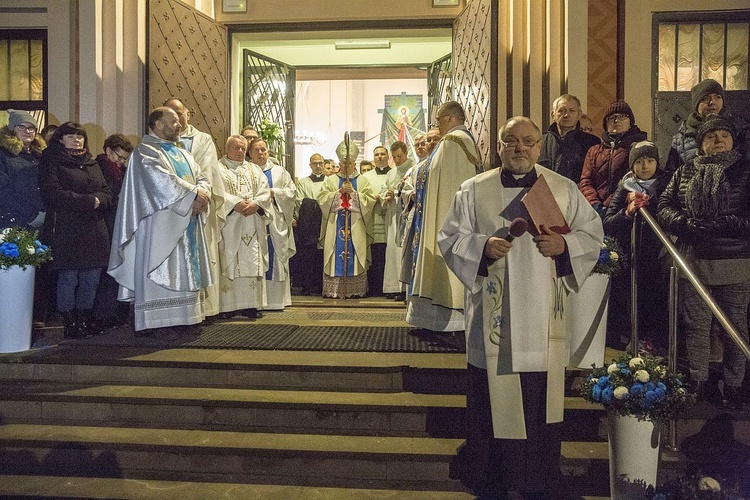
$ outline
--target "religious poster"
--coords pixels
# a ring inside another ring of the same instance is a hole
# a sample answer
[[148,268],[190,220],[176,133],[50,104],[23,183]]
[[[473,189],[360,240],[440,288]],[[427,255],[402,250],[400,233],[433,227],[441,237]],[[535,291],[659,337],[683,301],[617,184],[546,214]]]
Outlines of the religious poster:
[[404,92],[399,95],[384,95],[384,105],[381,132],[381,143],[388,149],[394,141],[401,141],[405,143],[410,157],[414,157],[414,138],[426,131],[425,115],[423,107],[423,95],[408,95]]

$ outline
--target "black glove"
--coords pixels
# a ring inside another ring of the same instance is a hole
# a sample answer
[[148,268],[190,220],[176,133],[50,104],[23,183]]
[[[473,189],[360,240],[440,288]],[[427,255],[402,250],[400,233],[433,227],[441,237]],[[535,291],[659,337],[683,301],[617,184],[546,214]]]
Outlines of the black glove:
[[748,230],[748,221],[746,218],[742,218],[736,215],[726,215],[717,217],[713,223],[713,232],[718,235],[723,236],[740,236],[740,234]]

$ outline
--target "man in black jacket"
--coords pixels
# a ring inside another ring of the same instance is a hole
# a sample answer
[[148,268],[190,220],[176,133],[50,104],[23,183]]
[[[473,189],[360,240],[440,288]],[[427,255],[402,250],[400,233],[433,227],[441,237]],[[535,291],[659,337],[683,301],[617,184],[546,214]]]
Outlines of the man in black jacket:
[[575,96],[568,94],[564,94],[553,101],[553,115],[554,121],[542,138],[541,150],[538,163],[578,183],[580,179],[586,153],[590,147],[599,144],[600,140],[595,136],[585,132],[580,128],[579,121],[582,114],[580,100]]

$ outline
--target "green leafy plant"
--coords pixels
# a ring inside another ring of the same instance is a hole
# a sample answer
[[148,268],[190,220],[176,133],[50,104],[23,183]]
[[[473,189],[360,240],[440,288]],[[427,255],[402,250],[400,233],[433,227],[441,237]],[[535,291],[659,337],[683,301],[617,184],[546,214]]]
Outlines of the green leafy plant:
[[281,127],[276,123],[272,122],[265,117],[259,126],[258,131],[259,137],[266,141],[270,149],[280,155],[283,143],[283,133]]
[[0,270],[4,270],[14,266],[18,266],[24,269],[28,266],[37,266],[46,262],[52,259],[52,252],[50,248],[39,241],[37,231],[33,231],[18,227],[6,228],[0,231]]
[[617,357],[608,365],[600,367],[592,366],[593,371],[578,389],[583,398],[590,403],[600,404],[609,411],[613,411],[620,415],[631,415],[661,423],[665,423],[690,406],[695,402],[695,396],[688,393],[682,382],[682,374],[668,372],[662,358],[645,354],[637,357],[624,353]]

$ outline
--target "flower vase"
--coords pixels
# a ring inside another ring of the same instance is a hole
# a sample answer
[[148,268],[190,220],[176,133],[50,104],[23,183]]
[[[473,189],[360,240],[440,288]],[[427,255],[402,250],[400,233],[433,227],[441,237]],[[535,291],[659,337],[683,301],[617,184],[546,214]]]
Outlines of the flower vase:
[[656,486],[660,448],[660,428],[651,420],[645,419],[640,421],[636,415],[621,416],[610,410],[607,415],[608,421],[610,483],[610,495],[612,499],[619,500],[642,499],[649,485]]
[[570,293],[567,298],[565,308],[565,314],[570,342],[570,364],[583,368],[589,368],[594,364],[601,366],[604,361],[607,319],[608,301],[610,293],[610,279],[608,275],[596,273],[588,277],[579,291]]
[[7,269],[0,269],[0,286],[3,296],[0,300],[0,353],[10,353],[24,351],[30,349],[32,328],[35,272],[35,267],[29,265],[25,270],[18,266],[12,266]]

